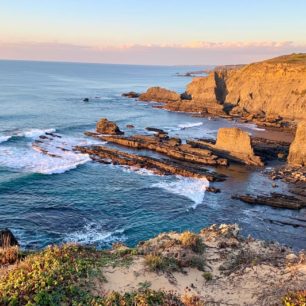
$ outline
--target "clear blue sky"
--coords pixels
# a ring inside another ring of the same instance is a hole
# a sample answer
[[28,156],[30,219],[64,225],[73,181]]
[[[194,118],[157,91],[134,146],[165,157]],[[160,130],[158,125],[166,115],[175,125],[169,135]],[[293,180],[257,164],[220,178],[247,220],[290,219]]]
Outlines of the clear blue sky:
[[[114,0],[110,1],[98,0],[0,0],[0,44],[7,44],[38,44],[60,44],[102,48],[107,47],[120,47],[124,45],[156,45],[160,46],[169,45],[183,48],[198,42],[216,42],[220,43],[233,42],[253,43],[290,41],[296,44],[302,45],[306,44],[306,0],[228,0],[210,1],[202,0]],[[33,57],[37,56],[33,49]]]

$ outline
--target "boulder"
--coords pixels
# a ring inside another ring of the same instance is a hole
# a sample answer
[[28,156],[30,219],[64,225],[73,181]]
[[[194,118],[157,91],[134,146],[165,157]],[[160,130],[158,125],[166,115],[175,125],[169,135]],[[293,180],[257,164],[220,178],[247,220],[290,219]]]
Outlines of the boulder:
[[179,94],[173,91],[160,87],[151,87],[144,93],[140,95],[139,100],[142,101],[150,101],[161,102],[165,103],[172,102],[180,101],[181,98]]
[[125,134],[119,128],[116,123],[112,122],[105,118],[103,118],[99,120],[96,126],[96,129],[98,133],[103,134],[116,135],[120,135]]
[[290,165],[297,166],[306,166],[306,121],[304,121],[299,123],[297,129],[296,134],[294,140],[291,145],[289,151],[288,162]]
[[0,247],[3,248],[7,248],[13,246],[18,246],[19,244],[17,240],[13,234],[9,229],[2,229],[4,230],[0,230]]

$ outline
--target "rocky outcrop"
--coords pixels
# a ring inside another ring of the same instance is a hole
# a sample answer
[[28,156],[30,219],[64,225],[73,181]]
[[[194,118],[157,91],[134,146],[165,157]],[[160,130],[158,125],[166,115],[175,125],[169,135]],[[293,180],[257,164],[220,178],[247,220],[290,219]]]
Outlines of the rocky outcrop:
[[105,118],[101,118],[103,119],[99,120],[96,126],[96,129],[98,133],[103,134],[116,135],[120,135],[124,134],[119,128],[116,123],[112,122]]
[[7,248],[13,246],[17,246],[19,245],[17,240],[13,234],[9,229],[2,229],[4,230],[0,230],[0,247],[3,248]]
[[164,135],[161,136],[159,133],[155,136],[135,135],[127,137],[119,136],[101,136],[90,132],[86,132],[85,135],[96,137],[104,141],[105,141],[126,147],[139,150],[150,150],[166,156],[179,161],[188,162],[196,164],[205,165],[220,165],[227,166],[228,162],[226,159],[214,154],[208,149],[196,148],[188,144],[182,144],[180,139],[176,138],[169,138],[168,136]]
[[297,129],[295,137],[293,142],[290,147],[288,159],[288,163],[294,166],[306,166],[306,121],[299,123]]
[[99,162],[108,164],[113,163],[111,164],[133,167],[133,169],[147,169],[158,175],[178,175],[186,177],[203,178],[207,179],[209,181],[223,181],[225,177],[214,172],[211,172],[205,169],[191,165],[187,165],[177,162],[173,160],[162,160],[155,158],[147,156],[124,152],[119,150],[114,149],[103,146],[92,146],[88,147],[75,147],[74,149],[79,152],[85,153],[90,155],[92,159]]
[[248,133],[238,128],[220,128],[218,132],[217,138],[216,142],[209,140],[201,140],[187,141],[187,143],[195,147],[212,150],[215,155],[221,156],[234,161],[249,165],[258,166],[263,166],[263,162],[259,156],[255,155],[251,142],[251,138]]
[[249,204],[258,205],[265,205],[277,208],[298,209],[305,208],[306,206],[306,202],[296,197],[283,194],[275,193],[270,194],[272,195],[266,196],[268,195],[263,195],[253,196],[248,194],[246,195],[236,195],[232,196],[233,199],[237,199]]
[[150,101],[167,103],[170,102],[176,102],[180,100],[180,94],[177,93],[173,91],[160,87],[151,87],[144,93],[139,96],[139,100],[142,101]]

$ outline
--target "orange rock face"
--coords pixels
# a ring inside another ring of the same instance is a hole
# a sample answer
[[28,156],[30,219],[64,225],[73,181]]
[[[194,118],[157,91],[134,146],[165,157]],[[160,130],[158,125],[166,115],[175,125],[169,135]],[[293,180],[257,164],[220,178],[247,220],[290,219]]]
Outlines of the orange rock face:
[[220,128],[218,132],[217,139],[215,146],[215,149],[228,152],[231,155],[246,162],[244,163],[255,165],[262,166],[263,164],[260,158],[257,156],[255,154],[251,144],[251,139],[250,135],[246,132],[238,128]]
[[294,141],[293,142],[290,147],[288,159],[288,163],[294,166],[306,166],[306,121],[299,123],[297,129]]
[[151,101],[167,103],[168,102],[175,102],[180,100],[180,95],[177,93],[173,91],[168,90],[164,88],[158,87],[151,87],[144,93],[140,95],[139,100],[142,101]]
[[124,134],[119,128],[116,123],[112,122],[105,118],[103,118],[99,120],[96,126],[96,128],[97,132],[102,134],[119,135]]

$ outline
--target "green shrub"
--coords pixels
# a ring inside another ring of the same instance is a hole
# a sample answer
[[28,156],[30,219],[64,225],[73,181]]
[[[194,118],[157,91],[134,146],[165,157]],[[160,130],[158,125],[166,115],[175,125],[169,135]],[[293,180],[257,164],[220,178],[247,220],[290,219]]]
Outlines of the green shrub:
[[145,256],[145,265],[150,269],[148,270],[156,272],[160,271],[167,272],[179,271],[180,267],[178,262],[175,258],[169,257],[165,257],[161,255],[149,254]]
[[0,305],[50,305],[71,304],[79,302],[89,298],[88,293],[80,288],[81,278],[86,279],[89,273],[96,265],[98,253],[92,249],[84,248],[74,245],[65,245],[60,247],[56,246],[50,247],[39,253],[27,256],[23,261],[0,279]]
[[204,272],[202,275],[205,280],[208,281],[212,280],[213,277],[211,273],[209,272]]

